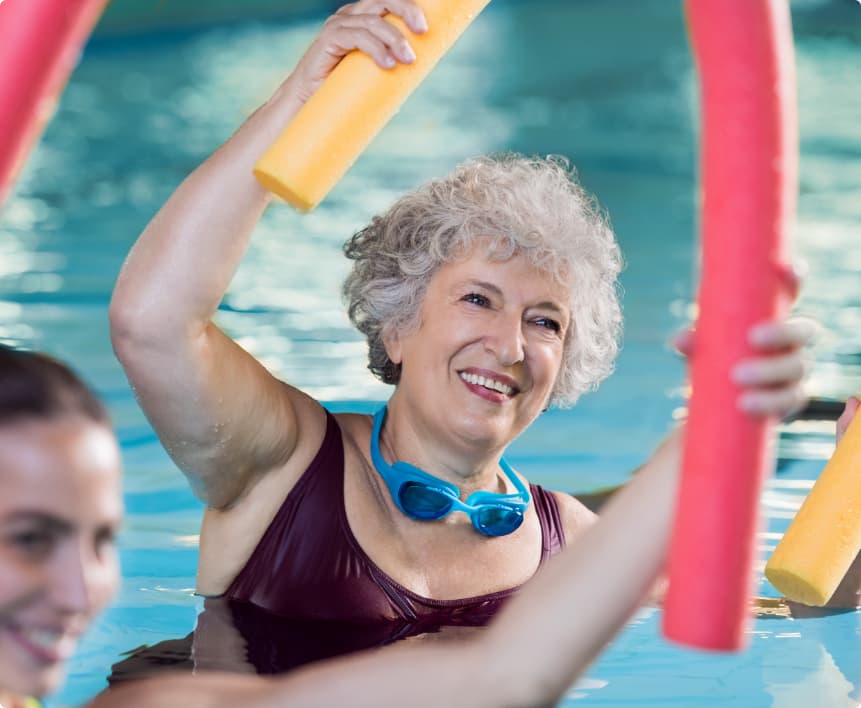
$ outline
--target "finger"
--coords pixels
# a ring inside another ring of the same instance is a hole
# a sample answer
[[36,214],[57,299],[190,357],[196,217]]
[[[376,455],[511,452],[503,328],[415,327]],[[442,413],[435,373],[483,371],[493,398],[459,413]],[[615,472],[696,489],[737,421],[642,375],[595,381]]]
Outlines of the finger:
[[770,389],[748,389],[738,397],[738,406],[740,410],[756,417],[771,417],[786,418],[801,410],[807,402],[807,397],[800,387]]
[[838,443],[841,440],[851,422],[857,413],[861,402],[857,397],[853,396],[847,400],[843,411],[836,422],[836,437]]
[[690,357],[694,350],[694,330],[690,328],[677,333],[670,339],[670,344],[677,352],[686,357]]
[[773,321],[758,323],[749,330],[748,341],[753,347],[762,352],[771,352],[804,347],[813,341],[820,330],[819,324],[808,318],[799,317],[781,321]]
[[[403,63],[412,63],[417,58],[407,39],[398,28],[382,18],[376,15],[363,14],[344,17],[337,20],[339,32],[367,32],[386,47],[390,55]],[[354,48],[363,49],[358,46]]]
[[807,264],[803,261],[799,260],[791,264],[780,264],[778,267],[778,274],[782,284],[787,291],[792,300],[796,300],[800,291],[801,284],[808,270]]
[[777,386],[801,381],[806,373],[808,367],[798,351],[794,351],[783,355],[775,355],[764,358],[744,360],[735,366],[731,372],[731,380],[746,387],[769,386]]
[[414,0],[362,0],[358,2],[345,5],[335,15],[347,15],[370,14],[381,16],[390,13],[401,18],[412,32],[419,34],[426,32],[428,28],[426,18],[422,9]]
[[397,59],[391,52],[389,47],[375,35],[363,27],[346,27],[342,25],[337,27],[332,31],[318,38],[319,45],[323,52],[331,57],[332,63],[337,63],[340,59],[353,50],[357,50],[367,55],[380,67],[386,69],[392,69],[397,63]]

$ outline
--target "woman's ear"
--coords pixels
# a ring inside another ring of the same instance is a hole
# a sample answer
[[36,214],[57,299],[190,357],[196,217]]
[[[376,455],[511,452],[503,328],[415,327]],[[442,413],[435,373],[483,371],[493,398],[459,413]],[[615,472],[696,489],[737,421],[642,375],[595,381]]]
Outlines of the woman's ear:
[[402,363],[402,343],[398,331],[393,328],[387,328],[384,332],[382,338],[385,348],[388,357],[393,364],[397,366]]

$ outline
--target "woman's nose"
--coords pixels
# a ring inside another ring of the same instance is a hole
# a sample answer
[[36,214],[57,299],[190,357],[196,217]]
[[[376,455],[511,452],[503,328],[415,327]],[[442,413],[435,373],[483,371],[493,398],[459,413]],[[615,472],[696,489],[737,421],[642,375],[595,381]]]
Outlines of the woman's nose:
[[510,366],[524,360],[524,351],[525,345],[522,319],[518,316],[501,313],[495,316],[485,337],[485,348],[493,353],[501,365]]
[[90,616],[100,608],[103,596],[110,597],[111,572],[110,563],[100,557],[84,543],[76,543],[69,540],[57,554],[51,579],[50,595],[54,606],[66,613]]

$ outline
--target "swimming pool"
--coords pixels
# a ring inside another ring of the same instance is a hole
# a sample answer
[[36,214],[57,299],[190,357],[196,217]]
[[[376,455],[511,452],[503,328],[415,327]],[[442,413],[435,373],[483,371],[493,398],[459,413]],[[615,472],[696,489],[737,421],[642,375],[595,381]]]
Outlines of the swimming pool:
[[[363,346],[340,308],[337,293],[346,266],[339,252],[343,239],[402,191],[474,154],[501,149],[568,155],[609,211],[625,252],[625,343],[616,375],[572,410],[548,412],[511,450],[511,460],[533,480],[561,489],[587,490],[621,481],[661,437],[683,400],[681,363],[664,343],[689,317],[694,266],[696,87],[678,3],[643,0],[633,18],[626,0],[495,0],[319,209],[306,217],[285,208],[270,208],[219,315],[221,325],[280,374],[336,407],[369,407],[389,394],[364,368]],[[130,649],[184,636],[193,628],[200,603],[193,593],[199,507],[140,412],[109,346],[106,313],[114,278],[132,241],[175,186],[270,91],[316,32],[321,17],[281,23],[253,21],[190,32],[94,40],[61,101],[60,109],[0,218],[0,340],[48,350],[72,362],[107,400],[121,436],[126,472],[125,494],[129,517],[120,543],[125,578],[117,601],[87,636],[55,705],[74,704],[104,687],[108,666]],[[819,319],[827,329],[817,343],[811,387],[818,395],[840,398],[861,389],[861,291],[856,284],[861,258],[853,248],[860,211],[861,95],[846,89],[860,80],[861,13],[853,2],[795,3],[802,151],[797,251],[812,267],[798,309]],[[860,613],[788,618],[778,609],[753,623],[748,652],[727,657],[685,651],[660,639],[658,610],[643,609],[568,696],[570,705],[845,706],[861,702]],[[831,450],[831,426],[804,421],[782,429],[780,470],[762,498],[767,525],[760,537],[763,550],[772,547]],[[761,593],[775,594],[763,580]]]

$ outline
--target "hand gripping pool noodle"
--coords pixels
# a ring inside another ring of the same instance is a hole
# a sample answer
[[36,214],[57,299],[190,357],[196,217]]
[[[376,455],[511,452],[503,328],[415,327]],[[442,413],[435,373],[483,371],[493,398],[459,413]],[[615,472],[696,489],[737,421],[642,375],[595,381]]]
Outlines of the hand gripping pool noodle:
[[741,649],[753,582],[753,551],[762,481],[772,464],[769,440],[771,422],[744,414],[736,408],[740,389],[730,381],[730,370],[742,358],[753,354],[747,342],[750,325],[780,315],[789,304],[781,274],[794,210],[797,185],[797,141],[793,49],[789,5],[785,0],[686,0],[689,30],[700,73],[703,123],[701,166],[703,199],[701,218],[702,256],[698,319],[691,365],[692,392],[669,563],[669,585],[662,628],[667,638],[695,647],[720,650]]
[[861,549],[861,415],[856,415],[765,567],[765,575],[775,588],[791,600],[814,606],[824,606],[834,593],[841,580]]
[[0,5],[0,205],[4,199],[19,169],[53,113],[60,94],[79,57],[83,47],[108,0],[7,0]]
[[431,71],[441,57],[454,43],[489,0],[420,0],[430,29],[423,35],[413,35],[400,19],[390,15],[385,17],[404,33],[417,55],[416,62],[389,70],[381,69],[365,54],[355,50],[344,57],[255,166],[254,173],[261,184],[301,211],[311,210],[322,200],[399,108],[409,95]]

